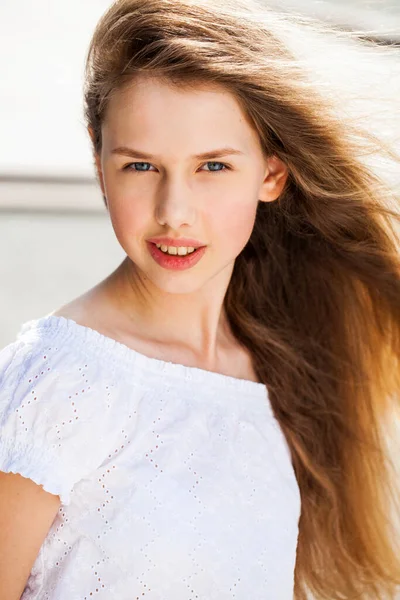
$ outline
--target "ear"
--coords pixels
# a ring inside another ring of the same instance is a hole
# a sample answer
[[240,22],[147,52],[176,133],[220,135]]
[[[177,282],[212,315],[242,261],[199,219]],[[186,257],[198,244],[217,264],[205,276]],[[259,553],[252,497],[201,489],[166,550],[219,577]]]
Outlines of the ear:
[[270,202],[276,200],[283,191],[288,175],[288,167],[277,156],[273,155],[267,159],[267,162],[265,176],[259,192],[259,200],[263,202]]
[[93,156],[95,161],[95,165],[97,178],[100,185],[104,200],[105,200],[105,190],[103,174],[101,164],[101,159],[99,154],[95,150],[95,137],[94,132],[90,124],[87,128],[90,137],[92,141],[93,152]]

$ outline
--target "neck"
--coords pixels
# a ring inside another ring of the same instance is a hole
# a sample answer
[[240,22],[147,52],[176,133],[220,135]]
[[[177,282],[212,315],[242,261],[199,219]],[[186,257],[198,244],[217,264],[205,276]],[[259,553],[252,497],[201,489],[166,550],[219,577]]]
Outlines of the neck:
[[223,352],[236,343],[229,326],[223,305],[223,301],[227,286],[226,282],[211,280],[206,287],[193,293],[175,294],[165,292],[148,283],[144,285],[142,280],[138,275],[130,259],[126,258],[104,283],[108,300],[115,311],[115,318],[124,322],[124,327],[141,339],[164,345],[169,345],[192,354],[204,365],[211,367],[218,363]]

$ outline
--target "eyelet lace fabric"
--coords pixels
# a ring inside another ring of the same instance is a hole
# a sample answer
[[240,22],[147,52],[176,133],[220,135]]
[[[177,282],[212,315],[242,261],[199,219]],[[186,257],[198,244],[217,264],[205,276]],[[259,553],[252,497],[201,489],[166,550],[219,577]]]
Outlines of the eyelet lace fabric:
[[21,600],[232,600],[292,600],[300,507],[300,495],[286,440],[273,414],[265,385],[148,357],[114,340],[63,317],[49,315],[23,324],[16,340],[0,351],[0,470],[22,474],[62,500],[59,510],[39,552]]

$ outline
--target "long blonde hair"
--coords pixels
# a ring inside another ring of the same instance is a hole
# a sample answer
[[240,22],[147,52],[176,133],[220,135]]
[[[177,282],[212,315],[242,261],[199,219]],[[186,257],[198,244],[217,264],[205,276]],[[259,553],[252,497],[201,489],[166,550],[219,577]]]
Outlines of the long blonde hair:
[[400,351],[399,122],[400,62],[398,49],[358,40],[355,36],[291,13],[282,13],[250,0],[122,0],[113,4],[98,23],[88,51],[85,86],[85,116],[94,133],[93,152],[101,149],[101,127],[111,95],[141,73],[150,73],[183,88],[202,83],[222,85],[234,95],[256,128],[265,155],[277,155],[289,168],[287,184],[276,202],[260,202],[251,239],[237,258],[224,303],[233,334],[250,351],[259,380],[267,385],[271,405],[288,443],[301,496],[301,511],[295,575],[295,599],[305,600],[311,592],[313,599],[393,599],[400,582],[400,530],[395,530],[395,519],[399,512],[399,477],[390,458],[397,435],[391,424],[400,418]]

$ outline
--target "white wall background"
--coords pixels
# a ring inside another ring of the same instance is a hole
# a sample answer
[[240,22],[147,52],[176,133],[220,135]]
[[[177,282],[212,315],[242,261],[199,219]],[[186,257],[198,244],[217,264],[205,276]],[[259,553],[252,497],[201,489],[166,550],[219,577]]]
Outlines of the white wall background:
[[13,341],[22,323],[44,315],[85,292],[109,274],[123,259],[124,253],[117,242],[94,177],[89,139],[84,126],[82,89],[85,57],[90,39],[99,17],[112,3],[107,0],[0,0],[0,273],[0,348]]
[[2,0],[0,4],[1,33],[0,38],[0,139],[0,175],[93,176],[91,152],[83,121],[82,92],[84,61],[90,38],[99,17],[111,4],[110,0],[18,0]]

